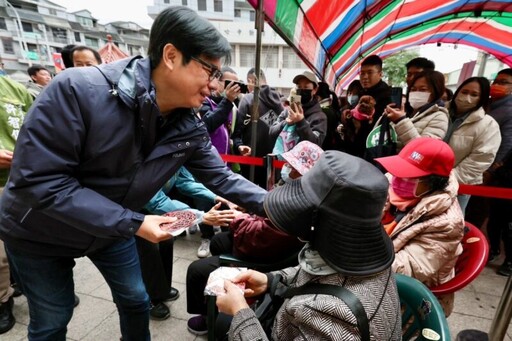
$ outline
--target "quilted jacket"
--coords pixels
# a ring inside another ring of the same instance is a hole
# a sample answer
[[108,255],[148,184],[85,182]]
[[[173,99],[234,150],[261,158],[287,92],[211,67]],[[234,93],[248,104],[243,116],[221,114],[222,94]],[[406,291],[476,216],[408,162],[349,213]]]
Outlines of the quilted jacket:
[[[305,340],[309,341],[320,340],[341,340],[348,341],[361,339],[357,326],[357,322],[355,317],[344,302],[337,298],[329,295],[299,295],[285,300],[277,314],[272,331],[272,340]],[[368,277],[348,277],[338,274],[323,276],[312,275],[295,266],[275,273],[283,276],[277,288],[300,286],[310,282],[315,282],[343,286],[351,291],[360,299],[368,317],[371,340],[401,340],[401,322],[400,305],[395,281],[390,269]],[[268,340],[252,309],[243,309],[234,316],[229,333],[229,340]]]
[[[394,245],[395,257],[392,267],[395,272],[400,273],[416,278],[428,287],[442,284],[454,277],[454,268],[457,260],[462,251],[461,241],[464,233],[464,218],[457,200],[458,184],[452,171],[447,189],[435,192],[422,198],[420,202],[403,217],[390,235]],[[439,299],[448,317],[453,309],[453,294]]]

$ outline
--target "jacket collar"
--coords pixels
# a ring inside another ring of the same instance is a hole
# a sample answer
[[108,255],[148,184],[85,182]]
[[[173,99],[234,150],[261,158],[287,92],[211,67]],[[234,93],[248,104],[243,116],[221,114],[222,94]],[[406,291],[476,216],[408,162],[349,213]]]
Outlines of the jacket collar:
[[506,105],[509,103],[507,102],[512,102],[512,94],[510,94],[506,96],[497,100],[491,102],[491,110],[493,110],[504,105]]

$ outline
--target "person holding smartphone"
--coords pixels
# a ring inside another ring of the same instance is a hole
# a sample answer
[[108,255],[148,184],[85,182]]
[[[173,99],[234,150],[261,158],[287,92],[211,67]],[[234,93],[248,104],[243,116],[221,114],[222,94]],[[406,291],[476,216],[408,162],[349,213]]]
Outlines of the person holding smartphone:
[[[280,114],[277,120],[271,127],[269,131],[270,137],[274,140],[278,140],[278,137],[283,139],[283,148],[282,152],[286,152],[302,141],[306,140],[321,146],[325,138],[327,130],[327,118],[321,107],[315,95],[318,87],[318,83],[316,77],[312,71],[306,71],[294,77],[293,81],[296,85],[296,95],[300,97],[300,101],[291,101],[290,106]],[[279,141],[275,141],[277,146]],[[288,129],[293,126],[293,129]]]
[[445,137],[448,127],[449,118],[448,111],[443,105],[441,97],[443,96],[445,88],[444,79],[444,75],[437,71],[424,71],[415,75],[412,81],[412,85],[408,89],[406,104],[406,108],[411,107],[407,112],[393,103],[386,107],[385,113],[394,125],[398,137],[397,146],[400,149],[411,140],[418,137],[429,137],[441,139]]

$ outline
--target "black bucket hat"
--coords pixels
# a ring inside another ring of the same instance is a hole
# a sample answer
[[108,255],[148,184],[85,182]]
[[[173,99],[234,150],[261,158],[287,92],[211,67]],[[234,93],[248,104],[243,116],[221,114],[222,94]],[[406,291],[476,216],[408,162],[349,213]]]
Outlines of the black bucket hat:
[[343,275],[352,276],[365,276],[381,272],[390,266],[394,259],[393,244],[381,225],[381,219],[388,192],[389,183],[383,174],[375,167],[362,159],[337,151],[330,150],[325,152],[309,172],[303,176],[269,192],[264,201],[264,208],[269,218],[276,227],[289,234],[311,242],[312,246],[331,267]]

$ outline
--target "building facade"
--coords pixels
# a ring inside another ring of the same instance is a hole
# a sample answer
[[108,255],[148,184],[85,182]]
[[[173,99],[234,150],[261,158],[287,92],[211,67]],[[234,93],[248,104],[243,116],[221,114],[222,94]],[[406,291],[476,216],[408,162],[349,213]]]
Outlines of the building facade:
[[[256,52],[255,9],[245,1],[225,0],[154,0],[154,6],[148,6],[148,13],[150,17],[154,18],[164,9],[170,6],[177,5],[186,6],[198,12],[198,14],[207,19],[225,36],[232,46],[232,61],[230,66],[236,71],[240,79],[245,81],[247,72],[255,66]],[[287,95],[293,86],[292,80],[294,76],[308,69],[295,52],[269,25],[266,24],[262,34],[261,67],[265,74],[269,85],[274,87],[284,95]]]
[[55,72],[54,61],[54,53],[59,53],[63,47],[69,44],[84,45],[98,49],[107,43],[107,35],[110,34],[114,43],[122,50],[131,55],[146,54],[149,37],[149,31],[132,22],[113,22],[103,26],[86,10],[70,13],[63,7],[46,0],[0,0],[0,60],[4,65],[5,71],[14,79],[21,81],[28,80],[27,68],[34,64],[40,64]]

